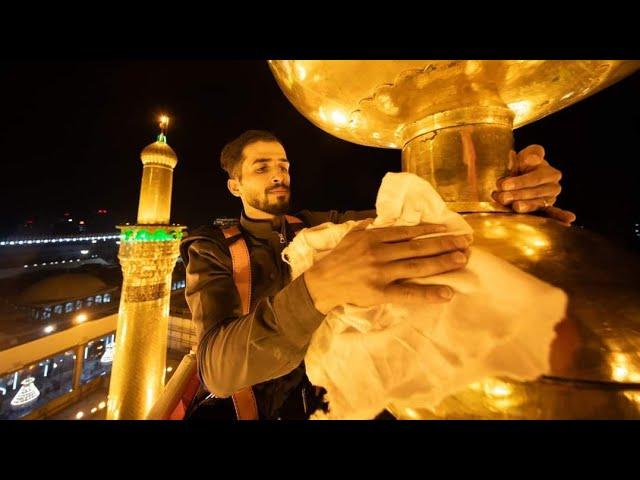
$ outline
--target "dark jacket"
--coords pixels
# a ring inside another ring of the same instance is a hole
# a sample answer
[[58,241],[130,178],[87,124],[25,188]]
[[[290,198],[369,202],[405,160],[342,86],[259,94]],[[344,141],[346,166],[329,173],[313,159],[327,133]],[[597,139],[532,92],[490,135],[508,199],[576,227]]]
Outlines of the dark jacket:
[[[242,315],[240,298],[232,277],[232,262],[228,246],[234,239],[225,239],[220,229],[212,226],[193,230],[181,243],[181,254],[186,266],[186,297],[196,326],[198,371],[204,388],[218,398],[226,398],[242,388],[253,386],[261,418],[287,418],[283,408],[293,394],[298,398],[302,384],[308,385],[303,360],[312,335],[325,317],[316,310],[309,295],[303,276],[291,281],[288,265],[281,260],[281,252],[294,235],[293,227],[283,219],[281,231],[275,231],[270,221],[251,220],[243,214],[240,219],[240,228],[250,251],[252,286],[250,314]],[[295,215],[310,227],[326,222],[341,223],[347,221],[375,217],[375,210],[357,212],[351,211],[343,213],[302,211]]]

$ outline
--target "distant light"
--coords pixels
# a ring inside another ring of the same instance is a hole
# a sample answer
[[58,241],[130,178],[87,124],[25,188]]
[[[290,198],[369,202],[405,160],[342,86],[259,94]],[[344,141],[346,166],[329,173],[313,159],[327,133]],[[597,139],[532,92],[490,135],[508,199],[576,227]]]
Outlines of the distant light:
[[173,368],[174,367],[169,366],[171,367],[169,367],[165,370],[168,372],[172,372]]
[[82,250],[79,252],[83,255],[85,255],[89,253],[89,250]]
[[93,245],[94,244],[98,242],[96,240],[92,240]]
[[97,408],[95,407],[94,406],[91,410],[92,415],[93,414],[97,412]]
[[79,411],[76,415],[75,417],[76,419],[80,419],[84,417],[84,413],[83,411]]
[[73,220],[74,219],[70,218],[69,217],[68,222],[73,222]]
[[48,325],[48,326],[44,328],[44,332],[47,334],[48,334],[54,331],[55,329],[56,328],[52,325]]
[[75,322],[79,324],[85,322],[88,318],[86,314],[80,314],[75,317]]
[[28,268],[28,265],[24,265],[24,268]]
[[101,409],[105,408],[106,404],[104,401],[102,401],[98,404],[98,408]]

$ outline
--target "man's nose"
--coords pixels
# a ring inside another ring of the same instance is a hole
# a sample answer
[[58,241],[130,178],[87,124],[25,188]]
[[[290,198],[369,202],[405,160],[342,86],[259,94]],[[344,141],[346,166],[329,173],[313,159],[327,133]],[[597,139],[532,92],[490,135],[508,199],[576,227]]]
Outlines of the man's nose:
[[284,182],[284,175],[281,173],[277,173],[272,176],[272,183],[277,184],[283,184]]

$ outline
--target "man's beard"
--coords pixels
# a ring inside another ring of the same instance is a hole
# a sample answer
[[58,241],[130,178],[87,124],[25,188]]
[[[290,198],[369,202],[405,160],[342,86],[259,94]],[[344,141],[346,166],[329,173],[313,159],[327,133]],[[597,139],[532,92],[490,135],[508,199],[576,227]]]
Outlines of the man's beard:
[[[262,196],[248,199],[249,205],[261,211],[274,215],[282,215],[288,213],[290,205],[289,206],[290,191],[288,187],[278,186],[265,191]],[[276,189],[281,189],[286,188],[288,192],[288,195],[270,195],[269,192]],[[270,199],[270,197],[275,197],[274,199]]]

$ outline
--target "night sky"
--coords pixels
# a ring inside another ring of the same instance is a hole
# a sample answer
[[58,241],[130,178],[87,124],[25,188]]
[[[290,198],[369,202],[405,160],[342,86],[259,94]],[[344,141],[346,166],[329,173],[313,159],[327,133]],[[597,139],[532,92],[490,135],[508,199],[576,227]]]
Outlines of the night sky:
[[[246,129],[269,129],[281,138],[291,162],[293,210],[304,208],[319,210],[372,209],[380,180],[387,171],[400,171],[400,151],[360,147],[330,136],[308,122],[284,97],[264,61],[52,61],[0,62],[0,144],[3,171],[0,182],[0,237],[11,235],[26,219],[38,220],[65,212],[79,215],[102,208],[109,209],[119,221],[135,222],[142,167],[138,153],[156,138],[158,114],[165,112],[172,118],[167,140],[179,156],[175,171],[171,221],[194,227],[222,216],[238,216],[241,203],[226,191],[226,176],[219,166],[219,153],[223,145]],[[564,172],[559,206],[576,212],[577,223],[637,249],[633,234],[633,225],[640,222],[637,163],[640,134],[640,72],[594,96],[515,132],[517,148],[538,142],[546,148],[548,161]]]

